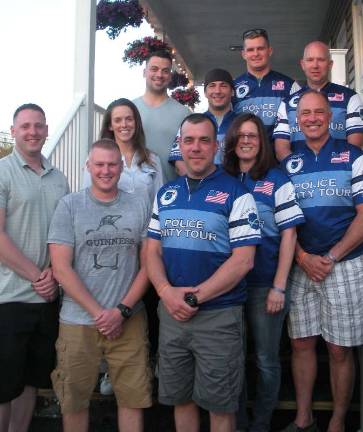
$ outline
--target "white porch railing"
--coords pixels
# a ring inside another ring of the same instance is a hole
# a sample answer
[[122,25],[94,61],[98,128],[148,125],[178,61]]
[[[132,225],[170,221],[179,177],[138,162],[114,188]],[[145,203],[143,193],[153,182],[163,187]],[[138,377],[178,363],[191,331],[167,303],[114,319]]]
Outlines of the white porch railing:
[[99,139],[99,135],[101,128],[103,117],[104,117],[105,109],[100,106],[96,104],[94,104],[94,122],[93,141],[95,141]]
[[[52,164],[63,172],[67,178],[72,192],[80,190],[85,160],[83,155],[87,153],[88,149],[82,149],[81,146],[84,141],[81,137],[83,124],[82,126],[82,119],[81,110],[85,103],[85,94],[78,94],[64,120],[56,131],[43,147],[43,154]],[[94,117],[93,140],[97,140],[101,126],[103,117],[105,110],[101,107],[95,104],[94,111]]]

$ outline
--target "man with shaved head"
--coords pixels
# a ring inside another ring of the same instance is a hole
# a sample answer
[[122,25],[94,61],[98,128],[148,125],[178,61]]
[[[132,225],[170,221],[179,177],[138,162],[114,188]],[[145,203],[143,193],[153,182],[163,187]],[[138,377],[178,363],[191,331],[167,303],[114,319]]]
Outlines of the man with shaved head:
[[313,41],[306,46],[303,57],[300,62],[302,68],[306,76],[307,81],[306,85],[296,92],[287,100],[281,103],[278,112],[278,121],[274,131],[275,147],[277,157],[281,160],[294,149],[294,142],[305,139],[297,121],[296,110],[299,99],[304,92],[309,89],[314,89],[327,95],[332,111],[332,119],[330,123],[330,133],[334,138],[341,139],[347,139],[348,143],[363,147],[363,108],[362,101],[359,95],[351,89],[328,81],[333,64],[330,56],[329,47],[324,43],[320,41]]

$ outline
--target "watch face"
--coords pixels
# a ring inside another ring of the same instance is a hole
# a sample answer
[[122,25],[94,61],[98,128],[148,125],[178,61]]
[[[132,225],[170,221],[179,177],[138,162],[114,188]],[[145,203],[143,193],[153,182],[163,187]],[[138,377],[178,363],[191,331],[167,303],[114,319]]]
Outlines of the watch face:
[[120,303],[117,307],[120,311],[122,316],[125,318],[130,318],[132,315],[132,309],[125,305],[121,304]]
[[128,318],[132,315],[132,311],[129,307],[125,306],[122,311],[122,315],[126,318]]
[[184,301],[190,306],[192,307],[196,307],[198,306],[198,302],[197,298],[194,293],[186,293],[184,297]]

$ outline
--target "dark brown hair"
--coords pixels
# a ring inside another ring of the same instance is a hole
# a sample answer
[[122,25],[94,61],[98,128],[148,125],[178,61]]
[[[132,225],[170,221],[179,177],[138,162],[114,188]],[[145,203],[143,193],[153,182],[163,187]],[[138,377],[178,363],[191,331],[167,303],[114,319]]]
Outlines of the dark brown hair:
[[246,39],[254,39],[258,37],[263,37],[267,43],[268,46],[270,46],[269,38],[268,34],[266,30],[261,28],[253,28],[255,29],[251,29],[244,31],[242,36],[243,42],[243,50],[244,48]]
[[201,113],[193,113],[191,114],[190,114],[186,117],[184,119],[181,123],[180,128],[181,134],[182,136],[182,129],[183,125],[187,122],[194,124],[200,124],[198,123],[208,122],[212,125],[213,129],[213,138],[216,139],[217,137],[217,127],[216,125],[210,117],[205,114]]
[[242,114],[235,118],[228,130],[225,140],[225,151],[223,164],[226,171],[232,175],[237,176],[240,174],[239,159],[235,151],[238,141],[239,130],[242,124],[248,121],[252,122],[257,126],[260,145],[259,151],[256,157],[256,162],[249,171],[251,178],[255,180],[262,179],[266,174],[268,170],[277,164],[273,154],[271,143],[269,141],[264,125],[260,118],[253,114]]
[[159,50],[157,51],[153,51],[149,53],[146,57],[145,61],[147,65],[149,61],[152,57],[157,57],[169,60],[172,65],[173,58],[169,51],[165,50]]
[[27,103],[18,107],[15,111],[13,115],[13,122],[14,122],[17,116],[21,111],[26,110],[31,110],[39,112],[45,117],[45,113],[43,109],[38,105],[33,103]]
[[122,106],[126,106],[130,108],[133,113],[134,118],[135,122],[135,131],[134,135],[132,139],[133,146],[139,158],[137,165],[140,166],[144,163],[154,167],[149,149],[146,148],[145,140],[145,136],[143,128],[140,114],[135,104],[128,99],[124,98],[120,98],[111,102],[107,108],[103,118],[101,129],[99,136],[100,139],[104,138],[108,138],[115,141],[115,137],[114,132],[110,130],[111,122],[112,112],[115,107]]

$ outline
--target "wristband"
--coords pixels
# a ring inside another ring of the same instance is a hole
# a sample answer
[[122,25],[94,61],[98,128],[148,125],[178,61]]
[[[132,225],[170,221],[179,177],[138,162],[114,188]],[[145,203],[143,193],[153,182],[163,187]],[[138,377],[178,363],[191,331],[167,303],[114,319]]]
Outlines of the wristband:
[[301,265],[303,261],[307,255],[307,252],[304,251],[296,255],[296,260],[299,265]]
[[334,264],[338,262],[338,261],[335,255],[330,252],[328,252],[326,256],[331,260]]
[[284,295],[285,295],[285,289],[283,289],[273,286],[271,289]]
[[159,297],[161,297],[161,295],[168,286],[169,288],[170,284],[168,283],[164,285],[159,289],[156,289],[156,286],[155,289]]

